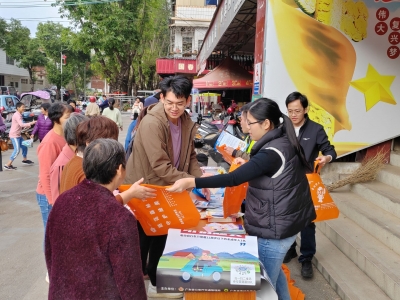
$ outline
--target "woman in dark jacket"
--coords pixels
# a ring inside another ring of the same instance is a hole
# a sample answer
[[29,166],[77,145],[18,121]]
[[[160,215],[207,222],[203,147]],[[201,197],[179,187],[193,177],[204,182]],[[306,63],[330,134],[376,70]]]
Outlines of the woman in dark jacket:
[[45,136],[53,127],[53,123],[48,117],[48,110],[51,106],[50,103],[42,103],[40,107],[41,109],[41,113],[38,117],[38,119],[32,132],[31,137],[32,139],[37,133],[39,141],[41,142]]
[[146,300],[147,298],[142,272],[137,222],[133,214],[116,201],[113,192],[122,182],[125,176],[125,153],[122,145],[117,141],[110,139],[97,139],[89,144],[83,153],[83,168],[86,178],[83,182],[60,195],[55,203],[50,215],[46,228],[45,249],[46,263],[50,280],[48,299],[97,299]]
[[[234,159],[243,165],[231,173],[227,174],[203,178],[187,178],[178,180],[171,188],[166,189],[172,192],[179,192],[192,187],[201,188],[210,188],[230,186],[236,186],[248,181],[249,185],[246,197],[246,208],[245,229],[249,235],[257,236],[259,257],[265,268],[278,294],[279,300],[290,300],[287,282],[281,267],[286,252],[294,241],[297,233],[314,220],[316,216],[306,176],[309,167],[295,134],[293,126],[289,118],[282,114],[277,103],[269,99],[261,98],[252,105],[247,114],[247,126],[251,139],[256,141],[251,151],[249,162],[245,163],[243,159],[239,158]],[[282,117],[283,123],[279,122]]]

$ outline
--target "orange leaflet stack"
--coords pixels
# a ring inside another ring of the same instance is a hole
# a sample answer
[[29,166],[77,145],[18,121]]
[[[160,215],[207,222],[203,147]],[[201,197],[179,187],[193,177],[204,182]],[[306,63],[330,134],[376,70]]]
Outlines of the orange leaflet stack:
[[[240,208],[242,203],[246,196],[248,186],[247,182],[238,186],[232,187],[226,187],[224,196],[223,205],[224,218],[228,218],[227,217],[240,211]],[[229,172],[231,172],[238,168],[241,165],[235,164],[231,164],[231,166],[229,170]]]
[[[166,187],[144,184],[142,185],[152,188],[156,190],[156,198],[151,198],[143,200],[134,198],[127,204],[132,211],[147,235],[152,236],[163,235],[167,234],[169,228],[182,229],[186,229],[197,226],[200,219],[200,215],[192,201],[187,191],[180,193],[171,193],[165,190]],[[132,185],[121,185],[119,188],[120,192],[126,191]]]
[[231,155],[227,153],[225,149],[226,145],[222,145],[220,146],[216,146],[217,151],[222,155],[224,160],[229,164],[232,165],[234,159],[235,158],[231,156]]

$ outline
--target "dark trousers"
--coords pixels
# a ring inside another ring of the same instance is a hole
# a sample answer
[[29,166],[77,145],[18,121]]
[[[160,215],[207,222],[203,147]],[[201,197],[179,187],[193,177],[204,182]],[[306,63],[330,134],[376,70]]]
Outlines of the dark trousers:
[[156,286],[156,274],[158,262],[162,255],[166,244],[167,235],[155,236],[147,236],[144,231],[139,222],[138,223],[138,228],[139,234],[140,246],[142,265],[142,271],[144,275],[148,275],[153,286]]
[[[316,252],[316,248],[315,229],[316,227],[314,222],[312,222],[301,231],[301,239],[300,252],[301,254],[299,258],[299,262],[302,263],[306,261],[311,261]],[[292,245],[289,251],[295,251],[296,244],[296,240]]]

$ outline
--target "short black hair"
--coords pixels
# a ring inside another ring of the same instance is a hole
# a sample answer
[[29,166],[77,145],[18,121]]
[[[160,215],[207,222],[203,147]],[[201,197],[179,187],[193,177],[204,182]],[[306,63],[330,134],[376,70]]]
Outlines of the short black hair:
[[99,184],[109,184],[117,174],[117,170],[121,164],[124,169],[125,169],[126,164],[124,147],[118,141],[111,139],[104,139],[100,138],[95,140],[88,145],[85,150],[83,156],[83,170],[87,179]]
[[165,98],[167,92],[171,92],[178,98],[183,98],[188,99],[190,95],[192,90],[193,84],[192,80],[191,80],[185,76],[181,75],[175,75],[177,76],[172,76],[165,78],[160,82],[160,86],[161,92]]
[[304,109],[308,107],[309,105],[307,97],[299,92],[295,91],[296,92],[293,92],[287,96],[285,104],[286,104],[286,107],[288,107],[288,104],[297,100],[300,100],[300,102],[302,106]]
[[39,106],[42,108],[46,111],[48,111],[49,107],[50,109],[51,104],[46,102],[47,103],[43,103]]
[[16,108],[21,108],[19,107],[24,106],[26,105],[22,102],[18,102],[16,105]]
[[60,119],[69,108],[68,107],[69,105],[64,104],[60,103],[53,103],[48,110],[48,116],[50,120],[54,123],[60,124]]
[[76,107],[76,101],[71,99],[67,101],[67,104],[74,103]]

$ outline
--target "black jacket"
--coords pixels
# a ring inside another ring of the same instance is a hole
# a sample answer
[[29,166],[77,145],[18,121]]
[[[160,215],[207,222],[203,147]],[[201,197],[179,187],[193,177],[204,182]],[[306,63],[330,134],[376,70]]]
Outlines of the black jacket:
[[251,151],[251,155],[255,155],[261,149],[270,149],[276,152],[281,156],[283,163],[282,169],[272,177],[262,176],[249,181],[249,185],[246,197],[246,210],[245,227],[247,232],[251,235],[267,239],[282,239],[293,236],[299,232],[314,220],[316,216],[314,206],[311,198],[308,181],[305,174],[305,168],[296,152],[291,144],[280,128],[276,128],[264,135],[253,147]]
[[332,161],[336,159],[337,155],[333,145],[331,145],[323,126],[313,121],[306,117],[305,123],[301,126],[298,137],[299,142],[303,149],[306,158],[312,169],[313,168],[315,159],[319,156],[319,152],[322,152],[323,156],[332,155]]

